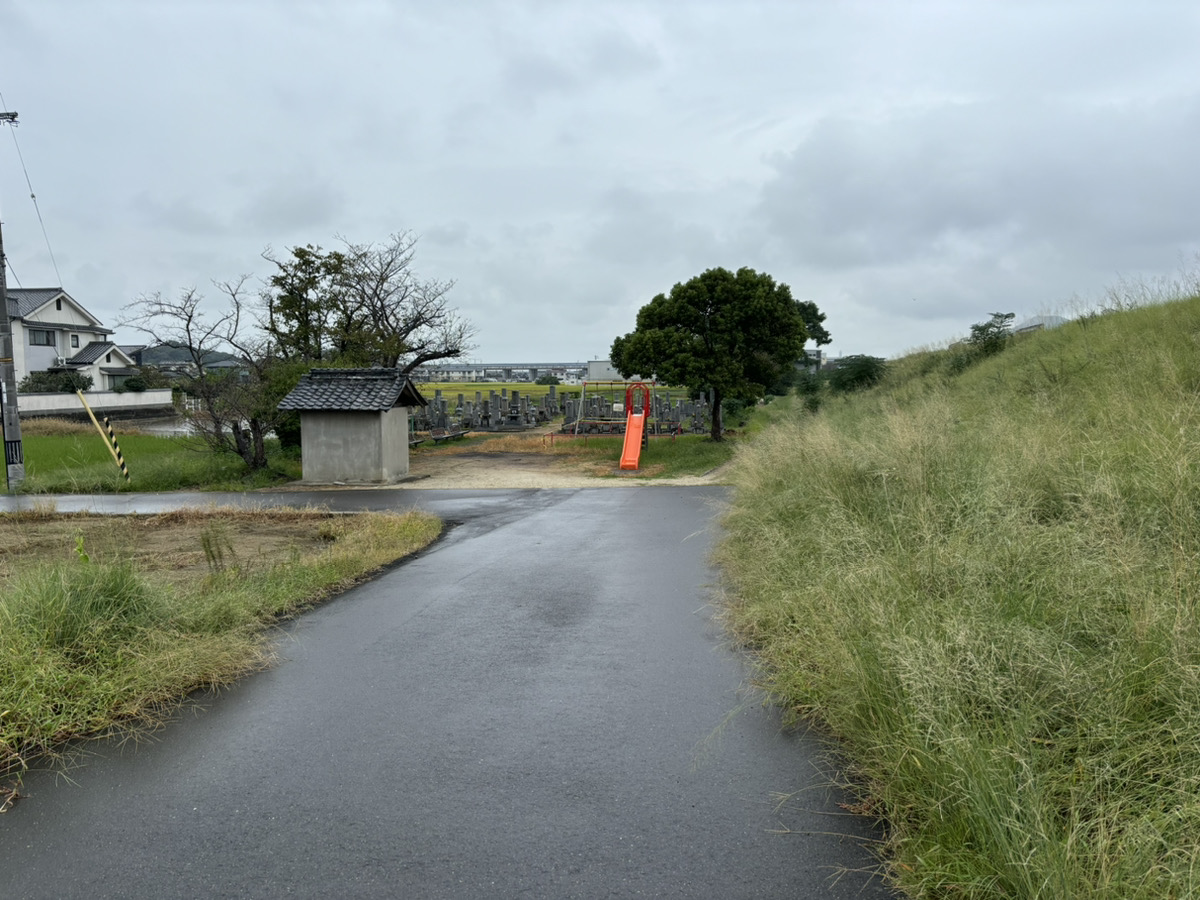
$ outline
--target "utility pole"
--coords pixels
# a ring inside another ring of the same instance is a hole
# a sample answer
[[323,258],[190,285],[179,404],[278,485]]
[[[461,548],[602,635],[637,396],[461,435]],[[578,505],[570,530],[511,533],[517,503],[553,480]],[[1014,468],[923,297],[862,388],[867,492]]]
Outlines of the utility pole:
[[[6,262],[3,250],[3,238],[0,230],[0,420],[2,424],[7,481],[10,492],[16,489],[24,482],[25,472],[18,408],[13,335],[8,306],[6,282]],[[0,122],[16,125],[17,112],[0,112]]]

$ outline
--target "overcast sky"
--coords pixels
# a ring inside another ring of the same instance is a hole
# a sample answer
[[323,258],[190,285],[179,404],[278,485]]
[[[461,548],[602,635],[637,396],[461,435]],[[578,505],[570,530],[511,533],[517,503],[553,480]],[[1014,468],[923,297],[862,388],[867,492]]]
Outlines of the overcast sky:
[[574,2],[213,0],[0,0],[0,94],[21,119],[16,135],[58,266],[55,273],[9,128],[0,126],[0,202],[11,287],[61,286],[110,326],[138,294],[201,287],[245,273],[264,277],[263,249],[378,241],[401,229],[419,233],[417,269],[428,278],[456,280],[452,301],[478,328],[476,360],[568,361],[607,357],[613,338],[633,329],[636,311],[656,294],[713,266],[764,270],[827,313],[832,354],[893,355],[962,335],[993,312],[1066,312],[1121,276],[1175,272],[1200,249],[1200,2],[978,0],[951,2],[783,2],[660,0]]

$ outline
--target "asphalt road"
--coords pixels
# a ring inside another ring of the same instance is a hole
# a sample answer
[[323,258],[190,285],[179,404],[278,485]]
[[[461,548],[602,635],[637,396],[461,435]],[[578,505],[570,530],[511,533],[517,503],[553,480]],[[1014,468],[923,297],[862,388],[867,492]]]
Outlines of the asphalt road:
[[[343,509],[421,505],[458,525],[427,552],[292,622],[279,636],[280,664],[214,697],[201,697],[149,741],[87,744],[68,771],[27,774],[20,803],[0,818],[0,898],[313,898],[890,897],[876,876],[870,823],[842,811],[826,751],[814,737],[782,732],[776,714],[745,688],[749,672],[714,620],[708,562],[722,488],[654,488],[613,490],[320,492],[315,501]],[[59,510],[151,511],[182,502],[179,494],[56,500]],[[296,495],[198,495],[203,502],[304,503],[313,497]]]

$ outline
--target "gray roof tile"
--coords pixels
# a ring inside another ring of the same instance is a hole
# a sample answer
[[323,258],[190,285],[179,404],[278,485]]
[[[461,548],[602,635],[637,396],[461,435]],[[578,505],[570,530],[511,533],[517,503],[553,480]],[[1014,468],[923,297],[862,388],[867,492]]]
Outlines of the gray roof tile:
[[24,318],[36,309],[64,293],[61,287],[43,288],[17,288],[7,287],[6,292],[8,300],[10,318]]
[[303,376],[298,384],[279,404],[279,409],[303,411],[361,411],[376,412],[388,410],[398,405],[413,406],[425,406],[426,401],[404,373],[398,369],[373,368],[369,369],[314,369]]
[[100,359],[103,355],[116,347],[115,343],[109,342],[100,342],[94,341],[89,343],[77,353],[66,361],[71,365],[88,364],[93,363]]

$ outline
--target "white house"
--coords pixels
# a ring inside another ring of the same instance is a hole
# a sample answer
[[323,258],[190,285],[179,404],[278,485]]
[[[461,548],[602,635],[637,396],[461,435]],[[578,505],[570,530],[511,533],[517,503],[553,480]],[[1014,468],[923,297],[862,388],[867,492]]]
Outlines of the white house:
[[7,288],[7,297],[13,336],[15,373],[18,383],[32,371],[72,370],[91,377],[93,391],[111,390],[137,371],[134,361],[110,339],[112,332],[61,288]]

